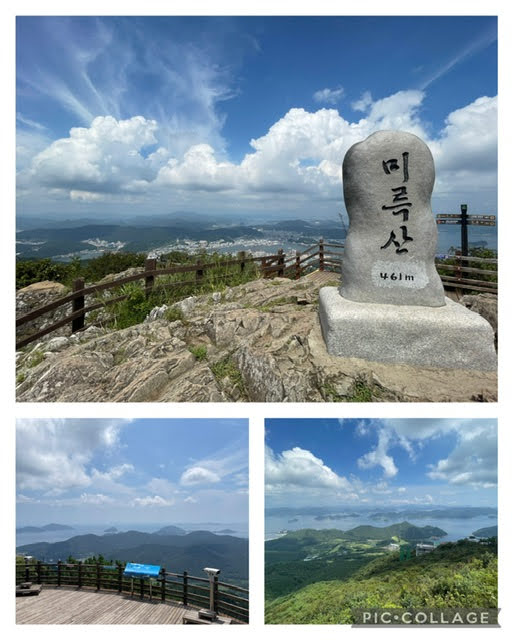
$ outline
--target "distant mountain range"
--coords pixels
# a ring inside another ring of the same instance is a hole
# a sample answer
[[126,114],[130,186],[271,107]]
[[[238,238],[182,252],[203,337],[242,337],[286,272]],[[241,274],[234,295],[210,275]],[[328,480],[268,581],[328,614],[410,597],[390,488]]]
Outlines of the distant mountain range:
[[219,241],[234,242],[242,238],[256,241],[264,239],[275,238],[276,234],[285,241],[291,233],[296,241],[311,242],[316,241],[321,237],[341,240],[345,234],[342,225],[332,220],[313,222],[302,220],[289,220],[257,224],[251,219],[251,224],[237,223],[229,220],[178,212],[168,217],[139,217],[124,223],[106,224],[102,221],[86,219],[60,222],[56,221],[22,218],[17,221],[16,250],[19,258],[38,258],[62,256],[97,249],[115,251],[146,252],[185,240],[195,242],[202,241],[215,242]]
[[50,523],[50,524],[39,527],[33,526],[29,526],[21,527],[16,529],[16,533],[33,533],[53,531],[60,531],[73,530],[73,527],[67,525],[63,525],[54,523]]
[[[49,562],[66,559],[70,556],[77,559],[102,555],[108,560],[161,565],[168,571],[182,573],[185,569],[190,575],[203,576],[203,567],[215,567],[221,570],[221,580],[231,581],[245,586],[248,578],[248,540],[228,535],[217,535],[207,531],[195,531],[187,534],[177,527],[165,527],[158,532],[150,533],[135,531],[112,533],[101,536],[90,534],[73,537],[67,540],[53,543],[43,542],[29,544],[17,547],[17,553],[31,555],[40,560]],[[179,533],[169,534],[165,533],[165,529],[177,529]]]
[[265,515],[273,517],[295,517],[299,515],[315,516],[316,520],[329,519],[339,519],[350,516],[354,518],[359,517],[364,517],[376,520],[389,520],[396,521],[404,519],[466,519],[485,516],[492,518],[497,517],[497,507],[472,507],[468,506],[456,507],[447,507],[434,505],[422,508],[390,509],[378,509],[369,507],[363,508],[358,507],[358,512],[353,511],[351,507],[346,505],[338,506],[331,506],[285,507],[269,507],[265,509]]

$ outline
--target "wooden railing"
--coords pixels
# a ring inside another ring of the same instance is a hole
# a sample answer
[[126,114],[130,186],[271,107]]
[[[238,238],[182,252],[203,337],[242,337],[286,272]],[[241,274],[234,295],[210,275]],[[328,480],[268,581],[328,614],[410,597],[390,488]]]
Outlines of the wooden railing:
[[[34,310],[16,319],[16,329],[64,305],[72,304],[72,312],[65,317],[28,336],[24,336],[16,342],[16,350],[21,348],[57,329],[71,323],[73,333],[85,329],[85,319],[87,313],[119,302],[127,298],[128,294],[119,295],[85,305],[86,296],[116,288],[128,283],[143,280],[146,297],[157,289],[156,278],[172,274],[193,273],[195,278],[170,282],[163,285],[158,285],[158,290],[188,285],[201,286],[205,281],[205,274],[208,270],[237,266],[242,274],[246,270],[246,265],[260,263],[258,272],[265,278],[284,277],[297,279],[313,270],[341,272],[344,244],[332,243],[321,240],[302,252],[296,251],[295,255],[286,255],[282,248],[276,254],[260,257],[247,256],[244,252],[239,253],[237,259],[220,262],[203,263],[199,261],[191,265],[157,268],[156,259],[146,259],[144,271],[109,282],[85,287],[84,279],[76,279],[73,284],[73,291],[67,295]],[[436,260],[436,266],[446,289],[497,293],[497,259],[452,255]],[[234,277],[232,272],[228,274],[215,276],[216,281]],[[477,263],[494,268],[481,268],[467,265]],[[477,276],[492,277],[493,280],[482,279]],[[448,259],[456,264],[447,264]]]
[[[492,293],[497,294],[497,259],[457,255],[447,255],[442,258],[436,258],[436,267],[440,275],[445,289],[466,290]],[[306,274],[315,270],[341,273],[342,268],[344,244],[330,243],[321,239],[318,243],[311,246],[301,252],[297,251],[295,256],[285,257],[282,252],[278,252],[278,258],[266,265],[261,266],[265,277],[272,277],[279,276],[297,279]],[[469,266],[475,264],[482,264],[484,268]],[[482,279],[477,276],[489,277],[493,280]],[[447,261],[455,263],[450,265]]]
[[[150,296],[155,290],[190,286],[199,287],[206,282],[206,272],[231,267],[236,267],[242,275],[249,264],[270,265],[281,260],[281,255],[272,255],[261,257],[246,256],[245,252],[239,252],[237,259],[205,263],[200,260],[193,264],[163,268],[157,268],[156,259],[147,259],[143,271],[132,275],[123,277],[109,282],[86,286],[82,278],[76,279],[73,283],[72,292],[32,311],[16,319],[16,330],[34,320],[65,305],[72,304],[71,313],[61,319],[27,336],[24,336],[16,342],[16,349],[20,349],[34,341],[66,325],[71,324],[72,332],[80,331],[85,328],[85,319],[87,313],[112,305],[128,298],[130,294],[122,294],[86,304],[86,296],[117,288],[129,283],[143,280],[146,297]],[[188,273],[194,274],[194,278],[159,284],[155,281],[162,276]],[[232,272],[222,275],[214,275],[215,282],[221,282],[235,276]]]
[[[158,579],[139,578],[130,578],[123,576],[124,568],[122,564],[112,565],[91,564],[79,562],[70,564],[60,561],[56,563],[30,562],[26,560],[25,563],[16,563],[16,583],[29,582],[57,587],[73,586],[79,588],[92,588],[96,590],[115,591],[119,593],[128,593],[141,599],[148,598],[162,602],[171,601],[201,608],[210,608],[210,584],[208,578],[192,576],[186,572],[180,573],[167,572],[163,567]],[[247,623],[249,619],[249,590],[239,586],[222,582],[216,576],[213,582],[214,608],[217,613],[227,616],[241,623]]]

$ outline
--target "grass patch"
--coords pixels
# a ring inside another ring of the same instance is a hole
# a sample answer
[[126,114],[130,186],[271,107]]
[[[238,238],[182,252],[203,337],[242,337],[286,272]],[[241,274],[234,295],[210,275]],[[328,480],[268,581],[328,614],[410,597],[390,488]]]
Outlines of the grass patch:
[[165,318],[170,322],[180,321],[182,322],[184,321],[184,317],[183,313],[181,309],[177,307],[172,307],[165,312]]
[[44,353],[40,350],[38,349],[36,350],[30,354],[28,361],[28,367],[32,368],[35,367],[42,362],[45,358]]
[[364,379],[358,378],[355,382],[352,388],[352,395],[347,397],[346,402],[372,402],[372,395],[373,397],[372,389],[368,385]]
[[16,384],[18,384],[18,385],[22,383],[26,380],[27,376],[25,372],[21,372],[17,374],[16,379]]
[[189,346],[188,348],[189,350],[194,356],[198,361],[202,361],[206,359],[207,357],[207,347],[204,345],[198,345],[196,346]]
[[[234,287],[257,279],[259,274],[254,263],[247,263],[245,270],[241,273],[239,265],[225,265],[234,256],[214,254],[205,254],[201,256],[189,256],[185,264],[194,263],[200,257],[203,264],[214,264],[215,266],[205,270],[202,277],[198,279],[195,272],[187,273],[166,274],[155,279],[153,289],[147,295],[142,281],[133,282],[123,285],[118,289],[109,290],[98,296],[98,301],[106,301],[110,298],[117,295],[126,295],[125,299],[114,304],[109,309],[110,319],[105,321],[105,326],[112,329],[122,329],[141,323],[153,308],[165,305],[172,307],[173,304],[188,297],[226,291],[226,287]],[[169,322],[179,320],[185,324],[183,314],[180,309],[172,308],[166,312],[166,317]],[[225,300],[225,293],[221,293],[221,300]],[[180,266],[174,263],[170,266]]]
[[274,307],[278,306],[282,306],[288,304],[296,304],[296,297],[281,297],[270,301],[266,304],[256,308],[260,309],[259,310],[264,312],[271,311]]
[[321,388],[322,395],[329,402],[372,402],[374,394],[371,387],[367,384],[365,380],[361,378],[357,378],[352,386],[350,395],[342,395],[338,392],[333,384],[329,382],[325,383]]
[[209,366],[215,378],[219,383],[226,378],[228,378],[233,387],[237,389],[244,398],[247,398],[247,391],[240,371],[231,357],[229,356]]

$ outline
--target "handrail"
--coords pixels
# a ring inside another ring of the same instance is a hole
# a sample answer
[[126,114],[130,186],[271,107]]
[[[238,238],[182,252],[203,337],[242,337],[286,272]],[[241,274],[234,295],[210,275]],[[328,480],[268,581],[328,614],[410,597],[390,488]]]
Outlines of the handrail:
[[[142,578],[127,579],[123,574],[124,568],[121,564],[114,565],[88,564],[80,562],[76,564],[67,562],[47,563],[42,562],[30,563],[26,560],[24,564],[16,564],[16,582],[27,582],[35,580],[39,583],[58,587],[63,586],[94,587],[98,590],[114,590],[120,593],[124,592],[137,593],[142,598],[149,596],[162,601],[169,600],[200,606],[208,605],[210,600],[210,588],[197,583],[210,583],[208,578],[190,575],[186,572],[180,573],[167,572],[163,568],[160,576],[154,579]],[[247,596],[249,590],[230,583],[224,583],[215,578],[213,586],[214,592],[215,609],[241,622],[248,622],[249,610],[249,599],[230,591],[236,591]],[[167,580],[168,576],[175,579]]]
[[[335,268],[343,262],[344,252],[333,251],[327,247],[344,248],[342,244],[324,242],[322,238],[318,243],[295,255],[286,255],[281,248],[277,254],[256,257],[246,256],[244,252],[240,252],[237,259],[220,262],[199,263],[156,269],[154,259],[147,259],[144,271],[108,282],[85,287],[83,281],[75,280],[74,291],[16,319],[16,328],[33,320],[68,303],[73,303],[73,309],[71,314],[17,342],[15,347],[19,349],[34,341],[71,322],[73,332],[84,329],[85,315],[90,311],[113,304],[127,298],[127,295],[116,296],[87,306],[84,303],[86,295],[118,287],[137,280],[145,280],[146,296],[152,292],[182,286],[196,286],[204,282],[204,272],[212,268],[219,268],[239,265],[242,272],[247,263],[260,262],[259,272],[266,278],[278,276],[285,276],[299,278],[305,269],[317,265],[321,272],[326,266]],[[455,287],[458,282],[461,287],[468,280],[461,277],[463,273],[498,276],[496,270],[465,266],[462,262],[475,262],[485,264],[497,264],[497,259],[483,258],[472,256],[447,255],[446,257],[436,257],[435,262],[437,269],[456,272],[461,275],[455,278],[441,274],[441,278],[447,286]],[[162,284],[155,282],[156,278],[165,275],[196,272],[195,280],[183,280]],[[229,279],[234,274],[221,274],[215,276],[215,280]],[[446,259],[455,259],[459,264],[445,264]],[[485,281],[487,286],[492,289],[496,283]],[[473,279],[476,285],[484,282]]]

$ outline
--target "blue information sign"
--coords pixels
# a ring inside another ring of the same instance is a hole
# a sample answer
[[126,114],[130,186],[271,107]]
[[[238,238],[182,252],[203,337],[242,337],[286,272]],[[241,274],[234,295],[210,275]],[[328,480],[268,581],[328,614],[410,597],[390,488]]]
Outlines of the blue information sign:
[[129,577],[139,577],[137,578],[148,577],[157,578],[160,573],[161,567],[156,565],[150,565],[134,563],[127,563],[124,572],[124,576]]

